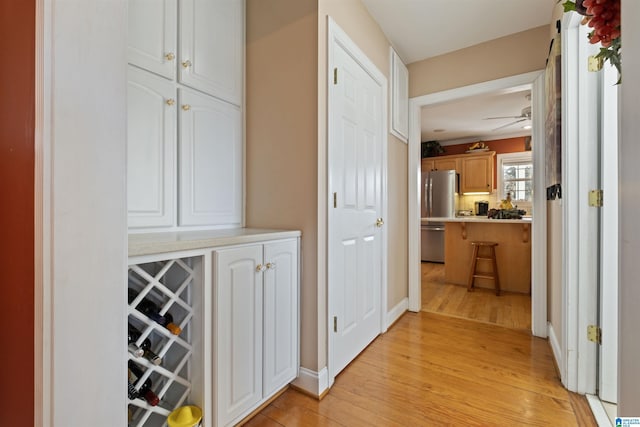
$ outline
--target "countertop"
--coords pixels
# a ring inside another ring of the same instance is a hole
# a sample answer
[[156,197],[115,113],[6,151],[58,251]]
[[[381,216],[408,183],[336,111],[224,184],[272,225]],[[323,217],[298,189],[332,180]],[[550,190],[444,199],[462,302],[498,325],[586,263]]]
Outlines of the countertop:
[[521,219],[490,219],[485,216],[460,216],[458,217],[443,217],[421,218],[421,224],[425,224],[437,222],[437,223],[456,222],[490,223],[519,223],[524,224],[533,222],[531,217],[525,217]]
[[256,242],[277,239],[292,238],[301,236],[301,232],[296,230],[281,230],[246,228],[237,228],[233,229],[210,230],[194,231],[164,232],[137,234],[128,234],[128,256],[136,256],[215,247]]

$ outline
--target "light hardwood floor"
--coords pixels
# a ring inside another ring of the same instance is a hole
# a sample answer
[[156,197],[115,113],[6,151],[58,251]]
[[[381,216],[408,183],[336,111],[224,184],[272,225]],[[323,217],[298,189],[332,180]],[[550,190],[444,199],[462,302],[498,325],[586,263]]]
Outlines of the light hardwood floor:
[[531,297],[527,294],[503,292],[497,297],[492,289],[475,288],[471,293],[463,286],[445,283],[444,274],[444,265],[436,263],[421,263],[422,309],[424,311],[444,314],[450,316],[459,317],[513,328],[531,330]]
[[477,426],[596,426],[584,397],[567,392],[558,380],[547,341],[534,337],[524,331],[430,313],[405,313],[386,333],[378,338],[336,378],[336,382],[321,402],[292,389],[288,390],[248,422],[246,426],[435,426],[454,425]]

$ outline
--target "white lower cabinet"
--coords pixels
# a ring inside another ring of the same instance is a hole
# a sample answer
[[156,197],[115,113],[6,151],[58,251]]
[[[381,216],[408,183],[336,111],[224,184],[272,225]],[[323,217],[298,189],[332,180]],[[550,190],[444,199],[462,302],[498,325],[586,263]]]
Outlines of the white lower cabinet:
[[239,421],[298,375],[298,240],[294,239],[214,250],[214,347],[214,404],[217,426],[227,426]]

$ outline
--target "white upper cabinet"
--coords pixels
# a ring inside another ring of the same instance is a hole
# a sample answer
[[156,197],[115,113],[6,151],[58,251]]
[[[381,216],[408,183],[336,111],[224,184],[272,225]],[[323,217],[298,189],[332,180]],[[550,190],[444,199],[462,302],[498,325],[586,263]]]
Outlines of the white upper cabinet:
[[130,65],[128,105],[128,178],[129,228],[134,229],[154,229],[190,227],[242,227],[243,191],[243,128],[242,119],[244,43],[244,0],[128,0],[128,61]]
[[137,66],[170,79],[175,79],[176,75],[177,49],[177,0],[128,0],[128,62]]
[[240,0],[180,0],[179,5],[180,24],[179,29],[180,51],[178,67],[179,71],[178,80],[183,84],[237,105],[241,105],[243,76],[242,67],[243,62],[244,2]]
[[170,81],[130,66],[128,72],[127,107],[128,111],[127,140],[127,185],[128,227],[152,227],[173,226],[175,219],[175,179],[176,127],[176,88]]
[[179,89],[179,140],[179,196],[180,203],[179,226],[214,225],[237,226],[241,224],[242,214],[242,133],[241,113],[239,107],[187,89]]

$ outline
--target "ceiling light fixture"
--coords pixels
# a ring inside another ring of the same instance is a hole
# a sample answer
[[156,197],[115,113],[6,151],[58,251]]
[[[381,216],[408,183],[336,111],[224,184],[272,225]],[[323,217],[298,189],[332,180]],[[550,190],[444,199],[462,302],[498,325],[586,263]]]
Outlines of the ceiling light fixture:
[[532,128],[532,126],[530,125],[526,125],[521,128],[528,130]]

